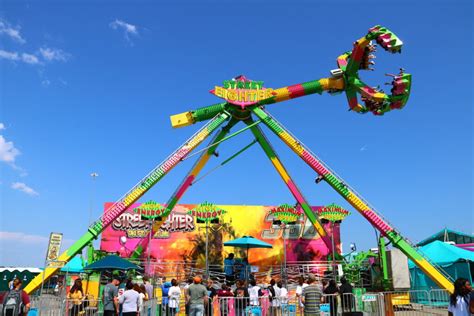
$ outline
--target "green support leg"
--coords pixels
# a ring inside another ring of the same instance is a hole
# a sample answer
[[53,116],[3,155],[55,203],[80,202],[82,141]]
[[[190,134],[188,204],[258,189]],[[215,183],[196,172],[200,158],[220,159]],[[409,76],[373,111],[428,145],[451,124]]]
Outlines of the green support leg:
[[[316,216],[298,188],[281,162],[275,151],[261,130],[258,126],[255,126],[250,129],[265,153],[270,160],[277,171],[303,210],[305,214],[314,226],[324,242],[330,254],[332,251],[332,244],[330,239],[323,226]],[[251,121],[246,121],[247,124],[251,124]]]

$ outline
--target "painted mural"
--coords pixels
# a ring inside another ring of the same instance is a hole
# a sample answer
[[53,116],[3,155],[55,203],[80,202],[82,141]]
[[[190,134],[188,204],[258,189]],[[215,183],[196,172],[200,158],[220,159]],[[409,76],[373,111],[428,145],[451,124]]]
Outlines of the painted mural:
[[[250,249],[248,262],[253,265],[276,265],[281,263],[283,257],[284,231],[287,250],[287,262],[321,261],[326,260],[328,249],[307,218],[303,214],[291,228],[284,229],[272,226],[274,217],[271,211],[276,206],[216,205],[224,211],[218,219],[208,224],[209,252],[210,264],[221,264],[228,253],[234,253],[238,259],[246,257],[246,250],[238,248],[224,247],[223,242],[245,236],[252,236],[273,245],[273,249]],[[151,242],[150,255],[153,261],[160,262],[172,261],[187,262],[195,262],[199,266],[204,266],[204,261],[206,233],[206,224],[196,219],[191,211],[196,208],[197,204],[182,204],[176,206],[157,234],[153,238]],[[133,211],[140,208],[141,203],[136,203],[114,221],[102,234],[100,249],[104,251],[117,253],[124,257],[129,257],[141,239],[148,235],[150,220],[141,220],[141,215]],[[340,224],[334,224],[334,243],[340,252]],[[332,233],[332,226],[329,222],[323,225],[330,236]],[[321,207],[312,207],[314,213]],[[108,208],[112,203],[106,203],[104,209]]]

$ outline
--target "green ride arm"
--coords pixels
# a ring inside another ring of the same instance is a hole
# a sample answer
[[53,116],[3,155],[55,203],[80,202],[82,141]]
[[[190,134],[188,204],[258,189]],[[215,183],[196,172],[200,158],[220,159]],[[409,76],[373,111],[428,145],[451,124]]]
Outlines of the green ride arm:
[[[160,164],[154,169],[125,195],[111,206],[98,221],[91,225],[86,233],[68,249],[59,256],[58,261],[66,263],[77,254],[92,241],[97,238],[99,234],[117,218],[131,205],[135,202],[155,184],[160,180],[185,157],[225,121],[229,118],[228,112],[223,112],[210,121]],[[46,280],[47,280],[59,270],[59,267],[46,267],[44,271],[38,275],[26,286],[24,290],[27,294],[31,294],[35,290]]]

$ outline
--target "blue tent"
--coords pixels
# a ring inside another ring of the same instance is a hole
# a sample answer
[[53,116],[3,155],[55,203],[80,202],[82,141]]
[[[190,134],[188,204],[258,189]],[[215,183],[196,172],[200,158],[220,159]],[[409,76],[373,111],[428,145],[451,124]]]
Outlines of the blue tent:
[[[455,280],[460,277],[466,278],[472,283],[473,279],[472,278],[471,269],[474,268],[474,252],[468,251],[447,243],[436,240],[420,248],[421,252],[427,256],[431,261],[440,267]],[[411,261],[409,261],[409,265],[411,281],[411,290],[428,290],[432,288],[438,288],[438,286],[429,278]]]
[[132,263],[115,255],[110,255],[84,267],[84,270],[93,271],[120,270],[125,270],[123,271],[132,270],[143,270],[143,268]]
[[61,272],[70,273],[82,273],[84,272],[83,267],[84,267],[84,263],[81,257],[80,256],[76,256],[71,260],[62,268],[61,267]]

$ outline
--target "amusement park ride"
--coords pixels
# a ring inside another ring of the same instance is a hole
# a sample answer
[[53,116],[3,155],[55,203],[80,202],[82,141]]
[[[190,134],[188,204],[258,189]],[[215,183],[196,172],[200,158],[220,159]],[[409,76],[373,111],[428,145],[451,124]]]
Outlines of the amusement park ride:
[[[173,127],[181,127],[208,120],[210,121],[160,164],[106,211],[103,216],[89,227],[87,232],[57,259],[66,263],[100,235],[104,229],[108,226],[187,156],[222,124],[228,123],[216,133],[184,180],[166,204],[166,208],[159,221],[155,221],[150,232],[151,236],[155,235],[164,221],[211,157],[220,143],[246,130],[250,129],[258,143],[262,148],[308,218],[313,224],[329,250],[333,248],[329,237],[320,221],[286,170],[258,124],[264,124],[318,174],[317,182],[325,181],[347,201],[383,235],[409,258],[442,288],[453,291],[452,281],[443,271],[423,255],[386,220],[380,215],[357,193],[274,118],[264,109],[267,105],[325,91],[330,93],[345,92],[352,112],[380,115],[395,109],[402,109],[408,100],[411,86],[411,75],[401,70],[398,75],[393,75],[391,95],[387,95],[378,89],[370,87],[360,79],[358,71],[370,69],[375,48],[374,41],[384,49],[392,53],[401,52],[402,42],[397,36],[386,28],[378,25],[370,29],[366,35],[355,42],[352,50],[343,54],[337,58],[338,69],[331,71],[331,77],[293,85],[273,90],[263,87],[263,82],[247,80],[243,75],[224,82],[223,87],[216,87],[210,92],[226,101],[170,117]],[[26,286],[25,291],[31,293],[60,268],[51,267],[46,269]],[[134,258],[143,255],[151,238],[143,238],[133,253]],[[229,130],[241,120],[248,126],[228,136]],[[359,93],[362,104],[358,100]]]

